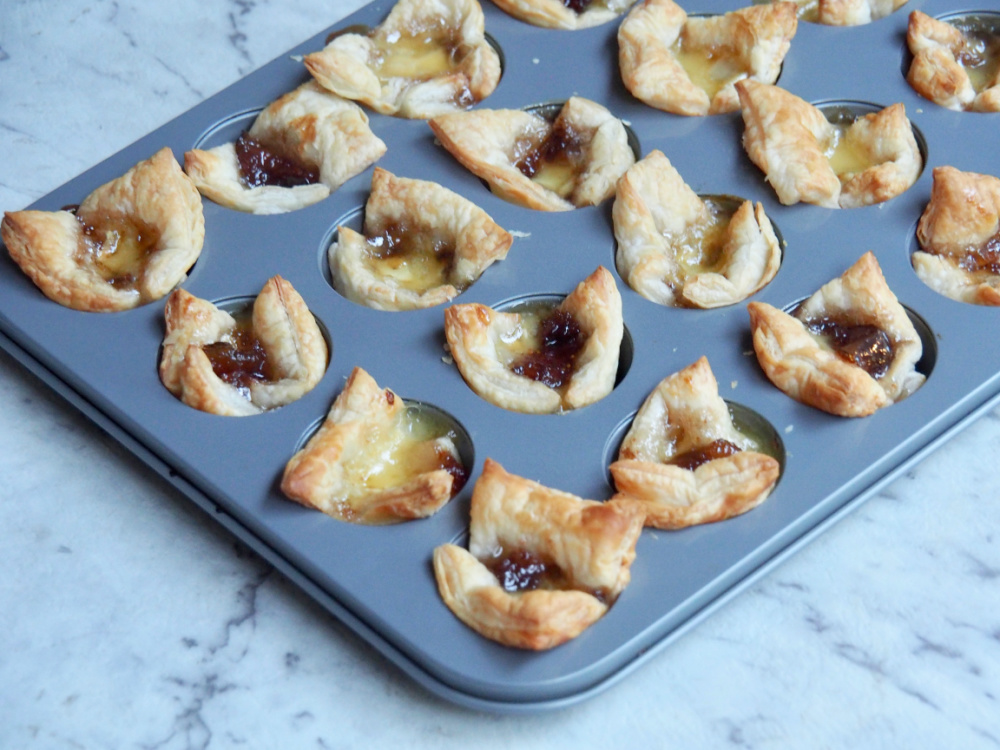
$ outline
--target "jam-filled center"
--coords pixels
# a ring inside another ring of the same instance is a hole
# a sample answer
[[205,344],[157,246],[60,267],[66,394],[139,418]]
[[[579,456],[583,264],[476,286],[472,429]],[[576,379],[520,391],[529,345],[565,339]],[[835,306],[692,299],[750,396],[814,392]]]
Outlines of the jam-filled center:
[[563,198],[569,198],[575,189],[578,176],[582,170],[585,156],[582,142],[579,135],[561,119],[557,119],[543,141],[536,146],[527,150],[515,163],[518,170],[529,179]]
[[[400,410],[395,421],[379,430],[373,430],[365,436],[363,445],[355,446],[354,457],[345,462],[345,472],[356,486],[367,491],[388,489],[401,486],[421,474],[443,469],[452,476],[452,497],[459,492],[468,480],[468,471],[453,448],[458,436],[446,419],[430,410],[412,404]],[[395,398],[390,392],[386,396]]]
[[507,367],[515,374],[532,379],[554,389],[560,389],[569,383],[576,368],[578,355],[585,345],[586,340],[577,320],[567,311],[543,304],[519,310],[520,324],[504,342],[507,349]]
[[570,576],[553,561],[540,554],[521,548],[501,549],[498,553],[482,562],[495,577],[502,588],[511,593],[538,590],[583,590],[604,603],[607,599],[605,592],[598,590],[584,589],[574,584]]
[[964,270],[970,273],[992,276],[1000,275],[1000,231],[979,247],[968,249],[959,261],[959,266]]
[[390,279],[403,288],[418,292],[423,292],[449,283],[455,259],[455,249],[454,242],[436,235],[432,232],[413,229],[403,222],[395,222],[366,232],[365,259],[370,269],[379,277]]
[[249,399],[251,384],[255,382],[274,382],[277,378],[266,352],[253,328],[251,309],[232,314],[237,326],[222,340],[208,344],[202,347],[217,377],[234,387]]
[[674,456],[666,463],[693,471],[700,466],[713,460],[734,455],[742,450],[738,445],[724,439],[717,439],[707,444]]
[[805,322],[808,330],[826,341],[836,354],[846,361],[857,365],[874,378],[878,379],[885,375],[891,364],[894,354],[893,343],[887,333],[876,326],[868,324],[851,324],[827,317]]
[[139,222],[119,216],[85,220],[78,215],[77,219],[82,227],[82,237],[79,249],[83,260],[95,268],[102,278],[115,288],[125,290],[134,289],[144,270],[150,256],[156,249],[160,236],[158,231]]
[[240,169],[242,183],[250,189],[263,186],[294,187],[301,185],[313,184],[319,181],[319,171],[316,167],[304,164],[297,160],[281,154],[244,131],[234,144]]

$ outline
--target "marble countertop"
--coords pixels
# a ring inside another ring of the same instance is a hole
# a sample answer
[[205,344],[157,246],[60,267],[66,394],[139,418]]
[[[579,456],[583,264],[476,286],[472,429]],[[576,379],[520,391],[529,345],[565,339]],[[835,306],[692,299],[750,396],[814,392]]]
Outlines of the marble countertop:
[[[0,352],[0,748],[461,747],[725,747],[1000,747],[1000,471],[1000,413],[991,411],[623,680],[591,700],[559,711],[523,716],[481,714],[443,702],[420,688],[17,364]],[[354,0],[171,0],[170,4],[99,0],[3,0],[0,14],[0,209],[19,209],[347,14],[361,4]]]

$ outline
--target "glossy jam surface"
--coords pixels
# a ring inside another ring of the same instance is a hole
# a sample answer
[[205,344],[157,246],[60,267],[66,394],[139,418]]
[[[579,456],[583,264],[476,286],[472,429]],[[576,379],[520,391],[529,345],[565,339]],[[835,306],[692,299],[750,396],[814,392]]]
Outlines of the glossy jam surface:
[[969,249],[959,262],[959,266],[964,270],[971,273],[982,273],[990,275],[1000,275],[1000,232],[991,238],[982,247]]
[[238,389],[246,398],[250,398],[250,387],[253,382],[269,382],[275,380],[267,355],[259,339],[253,330],[251,309],[233,314],[237,324],[231,333],[224,340],[203,346],[203,350],[207,356],[214,372],[220,379]]
[[894,355],[892,342],[887,334],[876,326],[864,324],[857,325],[847,324],[831,318],[822,318],[806,322],[807,328],[813,333],[822,337],[841,358],[860,367],[876,379],[882,377],[888,370]]
[[143,272],[148,259],[155,249],[159,240],[159,233],[154,229],[121,217],[105,217],[88,223],[78,217],[83,233],[79,250],[82,260],[95,268],[102,278],[117,289],[126,290],[134,289]]
[[275,153],[258,140],[244,132],[236,141],[235,146],[243,183],[248,188],[265,186],[294,187],[300,185],[313,184],[319,181],[319,172],[317,168],[304,165]]
[[402,486],[420,474],[443,469],[453,476],[452,496],[458,493],[468,480],[468,472],[455,452],[456,433],[445,418],[433,410],[410,404],[398,412],[397,420],[383,429],[370,432],[365,439],[367,443],[356,452],[357,458],[345,464],[345,472],[363,490],[382,490]]
[[580,14],[587,10],[590,5],[592,4],[590,0],[562,0],[562,5],[578,14]]
[[455,251],[454,244],[426,231],[418,231],[401,222],[395,222],[366,233],[365,263],[376,276],[395,282],[399,287],[418,292],[423,292],[447,284],[453,267]]
[[586,342],[578,323],[571,314],[555,307],[554,303],[540,304],[518,310],[521,319],[520,324],[505,343],[507,347],[507,367],[516,374],[534,380],[554,389],[560,389],[568,383],[575,370],[577,356]]
[[557,120],[543,141],[536,147],[529,150],[517,160],[515,165],[520,172],[530,179],[563,198],[568,198],[575,189],[577,178],[581,170],[584,156],[582,143],[577,133],[561,120]]
[[692,471],[702,465],[716,459],[734,455],[740,452],[741,448],[732,442],[722,439],[717,439],[706,445],[672,457],[667,463]]

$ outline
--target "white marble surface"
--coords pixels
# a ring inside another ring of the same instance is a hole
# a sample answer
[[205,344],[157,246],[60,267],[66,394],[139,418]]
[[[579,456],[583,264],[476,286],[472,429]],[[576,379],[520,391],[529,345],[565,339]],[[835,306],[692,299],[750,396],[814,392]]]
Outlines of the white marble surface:
[[[533,716],[491,716],[455,707],[428,695],[199,512],[187,500],[59,400],[5,354],[0,356],[0,748],[134,748],[551,747],[867,747],[988,748],[1000,746],[1000,414],[990,413],[618,685],[585,704]],[[353,10],[357,0],[174,0],[164,3],[93,0],[0,0],[0,209],[20,208]]]

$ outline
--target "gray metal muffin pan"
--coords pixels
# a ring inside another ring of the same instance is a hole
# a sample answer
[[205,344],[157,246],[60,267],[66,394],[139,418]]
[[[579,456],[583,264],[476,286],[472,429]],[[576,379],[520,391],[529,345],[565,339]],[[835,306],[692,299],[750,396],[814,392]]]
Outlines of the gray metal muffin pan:
[[[840,29],[801,22],[778,83],[811,102],[902,103],[927,148],[927,165],[914,187],[883,205],[840,211],[802,205],[783,207],[741,148],[742,117],[683,118],[650,108],[628,95],[617,72],[617,22],[578,32],[539,29],[509,17],[484,0],[487,31],[503,52],[504,73],[498,89],[480,107],[519,108],[581,95],[603,103],[630,125],[643,154],[661,148],[697,193],[730,194],[761,201],[786,242],[777,278],[754,297],[783,308],[810,294],[873,249],[893,291],[927,330],[926,384],[910,398],[865,419],[840,419],[794,402],[767,382],[752,354],[745,304],[709,311],[671,309],[644,300],[620,281],[628,339],[624,377],[609,397],[579,412],[537,417],[504,411],[475,396],[445,357],[442,308],[396,313],[366,309],[338,296],[329,284],[325,250],[337,222],[356,213],[367,199],[371,167],[315,206],[280,216],[249,216],[205,201],[205,249],[183,287],[211,301],[255,295],[269,276],[281,273],[298,289],[331,338],[331,364],[319,386],[296,403],[256,417],[225,418],[198,412],[177,401],[157,380],[157,359],[163,331],[162,302],[113,315],[75,312],[47,300],[5,255],[0,274],[0,317],[5,348],[424,687],[460,705],[504,712],[539,711],[578,702],[616,682],[746,584],[995,402],[1000,392],[1000,349],[983,345],[1000,312],[944,299],[919,281],[909,265],[916,223],[930,195],[931,168],[941,164],[1000,176],[1000,115],[950,112],[917,96],[904,81],[906,14],[917,7],[934,16],[955,10],[943,2],[912,0],[897,13],[866,26]],[[487,456],[512,472],[591,499],[610,497],[607,463],[633,414],[658,380],[707,355],[726,399],[766,419],[785,446],[783,477],[767,503],[740,518],[677,532],[645,531],[639,541],[630,585],[607,615],[575,640],[545,653],[524,652],[494,644],[460,623],[440,601],[430,563],[432,548],[446,541],[464,541],[472,486]],[[327,410],[356,364],[405,398],[439,406],[468,433],[474,452],[471,482],[448,506],[429,519],[383,528],[342,523],[284,499],[277,487],[286,459]],[[389,146],[378,165],[402,176],[438,181],[479,204],[517,237],[507,259],[493,266],[456,301],[496,305],[527,294],[564,294],[599,265],[615,270],[610,204],[562,213],[534,212],[498,200],[436,143],[426,123],[371,115],[372,128]],[[328,31],[355,23],[378,24],[392,5],[382,0],[343,20],[38,201],[33,208],[52,210],[79,202],[89,191],[166,145],[179,157],[197,143],[235,133],[232,119],[258,110],[307,78],[296,56],[320,48]],[[741,6],[723,1],[692,4],[688,12],[719,12]]]

